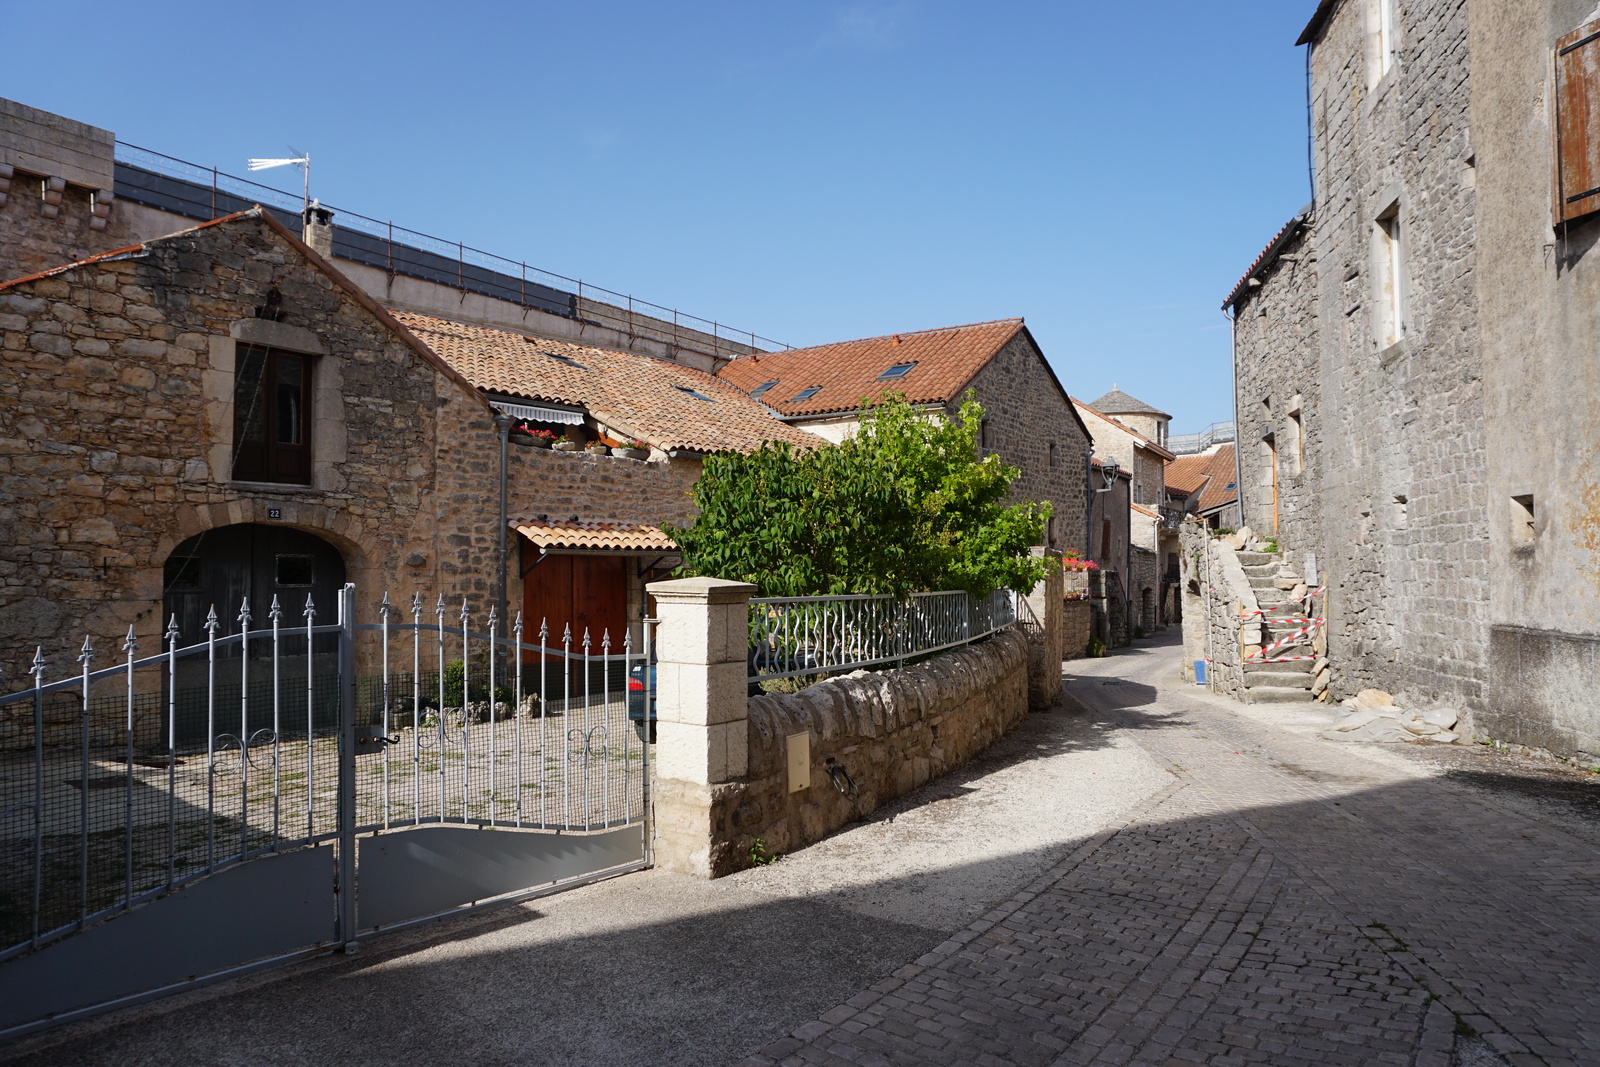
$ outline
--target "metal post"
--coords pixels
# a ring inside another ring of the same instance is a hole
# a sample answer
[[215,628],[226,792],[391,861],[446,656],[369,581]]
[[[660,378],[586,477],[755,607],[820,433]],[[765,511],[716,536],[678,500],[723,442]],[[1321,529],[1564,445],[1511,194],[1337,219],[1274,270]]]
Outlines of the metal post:
[[130,907],[133,893],[133,857],[132,806],[135,720],[134,707],[134,672],[135,652],[138,646],[133,627],[130,623],[123,648],[126,655],[126,692],[127,704],[125,750],[125,801],[124,805],[125,839],[125,884],[124,907]]
[[34,776],[33,839],[34,871],[32,899],[32,921],[31,944],[37,948],[41,931],[42,887],[43,772],[44,724],[42,689],[44,685],[45,663],[41,646],[37,646],[30,672],[34,677]]
[[339,596],[339,730],[338,752],[339,764],[338,787],[338,937],[347,955],[356,953],[356,874],[355,870],[356,778],[354,709],[355,635],[355,615],[354,584],[346,583]]
[[90,718],[90,683],[91,663],[95,656],[90,639],[86,636],[78,659],[81,664],[81,685],[82,693],[80,768],[80,858],[79,930],[86,926],[89,904],[88,882],[89,876],[89,815],[91,723]]
[[175,750],[176,720],[176,656],[179,633],[175,613],[170,618],[165,634],[168,644],[168,729],[167,762],[168,771],[167,872],[166,888],[173,889],[175,877],[176,776],[176,754]]

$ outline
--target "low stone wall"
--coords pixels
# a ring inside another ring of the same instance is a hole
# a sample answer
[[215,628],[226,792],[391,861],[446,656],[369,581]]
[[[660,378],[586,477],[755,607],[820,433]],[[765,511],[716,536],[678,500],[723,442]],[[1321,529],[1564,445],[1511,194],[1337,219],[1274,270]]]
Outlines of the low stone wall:
[[1244,688],[1243,656],[1261,647],[1262,631],[1256,596],[1233,548],[1215,537],[1199,522],[1185,522],[1181,528],[1182,578],[1185,589],[1184,632],[1187,653],[1183,676],[1192,681],[1194,659],[1208,659],[1207,686],[1213,692],[1238,697]]
[[1063,659],[1067,660],[1086,657],[1088,644],[1093,632],[1093,611],[1091,602],[1086,599],[1065,600],[1062,605],[1063,617]]
[[[1028,641],[1020,631],[1006,631],[975,645],[951,651],[915,667],[874,673],[862,671],[822,682],[791,695],[762,695],[748,700],[748,775],[717,798],[713,821],[721,841],[712,847],[720,874],[744,867],[757,837],[774,853],[794,851],[875,810],[882,804],[960,766],[999,739],[1029,713]],[[788,768],[789,736],[807,734],[810,786],[792,791]],[[837,786],[829,771],[830,762],[836,768]]]

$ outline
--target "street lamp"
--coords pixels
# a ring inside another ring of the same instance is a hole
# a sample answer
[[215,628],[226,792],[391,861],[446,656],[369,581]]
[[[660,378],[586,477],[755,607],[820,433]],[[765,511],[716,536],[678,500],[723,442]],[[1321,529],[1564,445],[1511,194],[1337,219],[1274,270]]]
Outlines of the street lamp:
[[1114,458],[1108,458],[1102,465],[1103,487],[1093,490],[1098,493],[1110,491],[1115,485],[1116,479],[1120,469],[1119,465]]

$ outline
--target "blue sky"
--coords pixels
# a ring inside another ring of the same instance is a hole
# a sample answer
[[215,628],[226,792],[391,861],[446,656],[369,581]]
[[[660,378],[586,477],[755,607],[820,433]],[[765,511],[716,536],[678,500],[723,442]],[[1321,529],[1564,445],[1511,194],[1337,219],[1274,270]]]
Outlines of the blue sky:
[[[1229,417],[1228,328],[1218,304],[1267,239],[1307,200],[1302,51],[1293,45],[1313,0],[1131,4],[894,1],[862,3],[485,3],[84,4],[71,12],[12,1],[5,9],[0,95],[114,130],[122,140],[242,175],[245,157],[286,155],[290,143],[313,154],[313,194],[330,203],[798,345],[1022,314],[1071,393],[1089,401],[1115,384],[1174,415],[1174,433]],[[271,181],[298,190],[298,174],[279,170]]]

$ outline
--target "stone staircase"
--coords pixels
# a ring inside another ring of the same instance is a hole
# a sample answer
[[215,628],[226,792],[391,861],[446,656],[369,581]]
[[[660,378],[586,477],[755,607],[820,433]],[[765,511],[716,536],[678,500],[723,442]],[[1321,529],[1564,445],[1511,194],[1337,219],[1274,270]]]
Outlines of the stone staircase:
[[[1290,634],[1305,627],[1309,622],[1300,599],[1307,590],[1301,576],[1279,553],[1239,551],[1237,557],[1263,611],[1263,647],[1270,646]],[[1244,703],[1310,702],[1314,699],[1315,667],[1319,665],[1311,659],[1297,659],[1284,662],[1246,662],[1244,669]],[[1267,658],[1315,656],[1314,633],[1305,635],[1292,644],[1270,653]]]

